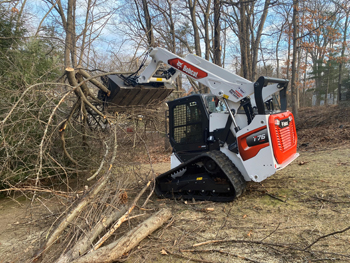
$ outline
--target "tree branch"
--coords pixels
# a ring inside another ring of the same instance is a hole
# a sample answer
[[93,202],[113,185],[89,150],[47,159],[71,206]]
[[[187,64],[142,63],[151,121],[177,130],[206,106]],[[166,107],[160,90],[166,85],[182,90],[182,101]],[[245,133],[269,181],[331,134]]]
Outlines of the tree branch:
[[320,240],[330,236],[346,232],[346,231],[350,230],[350,226],[342,230],[330,233],[326,235],[322,236],[318,238],[313,242],[309,245],[302,250],[304,251],[308,249]]

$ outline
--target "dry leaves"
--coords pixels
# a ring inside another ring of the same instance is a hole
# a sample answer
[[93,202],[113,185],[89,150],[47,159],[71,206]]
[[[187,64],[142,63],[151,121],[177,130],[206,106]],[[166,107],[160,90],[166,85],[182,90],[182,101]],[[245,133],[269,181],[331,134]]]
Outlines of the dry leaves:
[[125,191],[119,195],[120,202],[123,204],[126,204],[128,199],[127,191],[126,193]]

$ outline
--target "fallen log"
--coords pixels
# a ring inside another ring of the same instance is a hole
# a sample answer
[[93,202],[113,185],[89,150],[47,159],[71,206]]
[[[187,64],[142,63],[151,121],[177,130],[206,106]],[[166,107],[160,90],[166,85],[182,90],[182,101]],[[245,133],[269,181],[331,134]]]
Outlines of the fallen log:
[[162,209],[153,215],[133,229],[116,241],[110,244],[88,254],[76,260],[72,261],[72,263],[79,263],[102,262],[111,262],[115,261],[120,258],[126,253],[135,247],[145,238],[161,226],[168,220],[171,218],[172,214],[170,209]]

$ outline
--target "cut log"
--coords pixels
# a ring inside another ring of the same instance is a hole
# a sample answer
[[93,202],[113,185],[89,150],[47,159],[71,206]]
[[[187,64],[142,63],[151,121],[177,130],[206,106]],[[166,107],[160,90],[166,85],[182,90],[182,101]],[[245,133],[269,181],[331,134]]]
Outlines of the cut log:
[[68,67],[65,69],[68,80],[68,82],[71,84],[69,85],[76,86],[78,85],[78,83],[75,77],[75,72],[73,68]]
[[[67,67],[65,70],[67,78],[69,83],[72,87],[76,87],[78,84],[78,83],[75,77],[75,72],[74,68]],[[82,97],[79,94],[81,91],[80,87],[76,89],[74,89],[74,93],[75,93],[77,97]]]
[[161,226],[168,220],[170,219],[172,215],[170,209],[162,209],[130,231],[125,235],[116,241],[108,245],[90,253],[72,262],[77,263],[104,262],[111,262],[115,261],[120,258],[126,253],[135,247],[145,238]]

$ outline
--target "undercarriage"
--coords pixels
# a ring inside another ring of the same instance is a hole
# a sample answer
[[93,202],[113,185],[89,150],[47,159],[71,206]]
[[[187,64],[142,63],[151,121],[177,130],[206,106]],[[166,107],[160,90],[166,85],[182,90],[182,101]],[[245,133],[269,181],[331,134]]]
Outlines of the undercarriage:
[[156,178],[156,194],[161,197],[176,199],[180,199],[189,200],[193,199],[197,200],[223,202],[230,202],[243,193],[245,189],[245,180],[239,171],[224,153],[216,150],[214,151],[206,152],[192,159],[161,175]]

